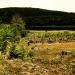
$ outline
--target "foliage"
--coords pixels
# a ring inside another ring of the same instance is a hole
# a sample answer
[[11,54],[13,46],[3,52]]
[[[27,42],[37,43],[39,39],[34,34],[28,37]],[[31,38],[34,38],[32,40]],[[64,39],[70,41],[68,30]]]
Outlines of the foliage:
[[10,57],[13,58],[19,58],[23,59],[25,54],[25,53],[24,49],[22,49],[16,48],[15,44],[14,46],[12,46],[10,53]]
[[11,22],[13,28],[14,26],[16,35],[19,34],[24,37],[26,34],[26,28],[25,27],[26,23],[25,23],[20,15],[17,14],[13,16]]
[[[24,34],[25,37],[26,33],[25,35],[26,31],[23,29],[25,29],[24,24],[22,18],[19,18],[18,15],[16,19],[16,17],[12,19],[15,21],[13,21],[14,23],[10,25],[6,24],[1,24],[0,27],[0,49],[4,55],[5,53],[8,58],[11,56],[16,58],[22,58],[28,56],[27,55],[28,54],[24,54],[27,53],[23,50],[25,49],[19,48],[21,49],[16,48],[16,47],[15,43],[16,45],[20,40],[21,36]],[[17,19],[18,18],[18,20],[14,20]],[[18,23],[18,27],[17,25]],[[17,21],[19,22],[16,22]],[[22,23],[23,23],[23,24],[22,25]],[[12,54],[13,55],[11,55],[11,54]],[[25,55],[26,55],[26,56],[25,56]]]
[[11,25],[0,25],[0,50],[1,50],[5,49],[2,47],[7,46],[7,40],[10,41],[12,41],[15,36],[10,26]]

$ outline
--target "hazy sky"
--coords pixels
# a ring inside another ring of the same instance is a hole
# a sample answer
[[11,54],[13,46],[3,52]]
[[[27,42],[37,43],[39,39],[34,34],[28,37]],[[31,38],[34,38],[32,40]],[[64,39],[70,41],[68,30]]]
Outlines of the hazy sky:
[[7,7],[29,7],[40,8],[52,10],[66,11],[69,12],[75,12],[75,0],[0,0],[0,8]]

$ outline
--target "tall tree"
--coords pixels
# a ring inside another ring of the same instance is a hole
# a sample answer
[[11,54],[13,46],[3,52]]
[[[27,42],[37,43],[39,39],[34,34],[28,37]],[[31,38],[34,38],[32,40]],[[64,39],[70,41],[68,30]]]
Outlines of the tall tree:
[[22,35],[20,36],[25,36],[26,34],[26,30],[25,26],[26,24],[23,19],[19,14],[17,14],[13,16],[11,21],[12,25],[15,29],[16,31],[15,30],[16,34],[20,33]]

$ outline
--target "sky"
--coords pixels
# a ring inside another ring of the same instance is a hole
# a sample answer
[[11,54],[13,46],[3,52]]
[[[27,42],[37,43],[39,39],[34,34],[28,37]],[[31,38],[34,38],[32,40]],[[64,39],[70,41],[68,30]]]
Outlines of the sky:
[[11,7],[29,7],[38,8],[52,10],[64,11],[69,12],[75,12],[75,0],[0,0],[0,8]]

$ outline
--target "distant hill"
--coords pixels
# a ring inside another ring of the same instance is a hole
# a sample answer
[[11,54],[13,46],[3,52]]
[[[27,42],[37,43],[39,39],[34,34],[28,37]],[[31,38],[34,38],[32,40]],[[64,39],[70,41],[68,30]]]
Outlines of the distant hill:
[[27,26],[26,27],[31,29],[32,27],[32,29],[37,28],[42,28],[40,27],[45,28],[49,28],[60,27],[58,28],[63,27],[61,28],[69,27],[70,28],[75,26],[75,13],[66,12],[56,11],[42,9],[36,8],[20,8],[14,7],[16,8],[10,7],[12,8],[1,8],[0,11],[0,22],[5,23],[10,23],[12,16],[15,16],[13,15],[18,14],[23,17],[24,22],[25,21]]

